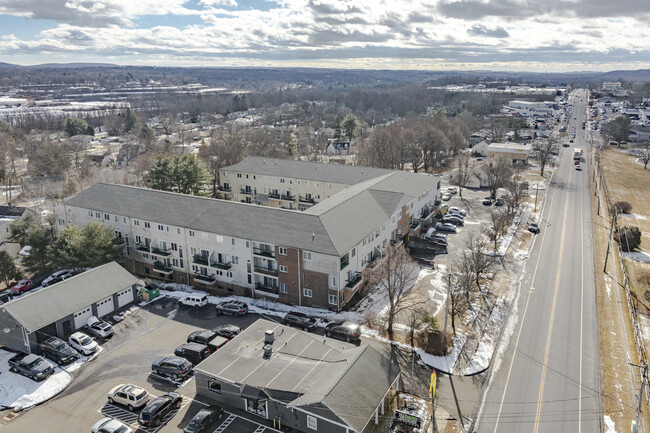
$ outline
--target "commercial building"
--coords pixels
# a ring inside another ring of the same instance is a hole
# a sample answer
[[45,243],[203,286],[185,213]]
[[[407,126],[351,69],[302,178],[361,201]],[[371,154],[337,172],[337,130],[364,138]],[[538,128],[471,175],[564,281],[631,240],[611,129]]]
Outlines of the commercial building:
[[248,156],[237,164],[220,169],[220,191],[224,199],[275,207],[304,210],[324,200],[350,186],[388,174],[395,171],[368,167],[364,167],[267,158]]
[[124,246],[125,259],[134,273],[199,286],[216,294],[236,294],[274,299],[288,304],[314,306],[338,310],[354,295],[363,279],[363,273],[380,256],[390,243],[396,244],[419,225],[419,220],[430,215],[439,196],[440,180],[435,176],[397,171],[389,171],[382,175],[346,188],[304,211],[290,210],[118,185],[97,184],[69,199],[57,210],[58,227],[62,228],[69,224],[82,226],[90,222],[101,222],[113,228]]
[[108,315],[131,304],[135,301],[138,289],[143,285],[142,281],[135,277],[114,261],[52,285],[24,295],[0,306],[0,345],[15,350],[29,352],[36,350],[38,344],[51,336],[66,338],[76,330],[84,326],[88,318],[93,315],[100,318]]
[[487,149],[488,158],[506,158],[512,165],[517,164],[526,164],[529,157],[532,151],[532,143],[521,143],[510,142],[506,143],[490,143]]
[[267,320],[259,319],[215,353],[195,367],[196,393],[221,405],[246,411],[264,420],[273,421],[280,429],[289,428],[304,432],[339,433],[370,432],[388,409],[395,392],[399,387],[400,372],[398,366],[369,345],[356,346],[278,324]]

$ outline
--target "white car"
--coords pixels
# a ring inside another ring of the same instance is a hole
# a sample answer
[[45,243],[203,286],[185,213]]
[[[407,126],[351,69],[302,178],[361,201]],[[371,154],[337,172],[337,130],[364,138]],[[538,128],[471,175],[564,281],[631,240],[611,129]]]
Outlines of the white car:
[[92,338],[85,334],[80,332],[76,332],[70,336],[68,340],[68,344],[80,353],[87,356],[93,354],[98,348],[97,344]]
[[91,427],[91,433],[133,433],[132,429],[123,423],[115,419],[107,417],[102,419],[96,423]]
[[88,331],[96,337],[105,338],[103,339],[110,338],[114,334],[114,330],[112,326],[106,322],[99,320],[96,316],[92,316],[87,319],[87,323],[86,327]]
[[450,193],[443,193],[441,197],[443,199],[441,200],[447,201],[451,200],[452,196]]
[[466,216],[467,214],[466,210],[462,209],[460,209],[457,207],[449,207],[447,212],[451,212],[462,215],[462,216]]
[[108,403],[118,403],[127,407],[132,411],[143,406],[148,402],[150,397],[147,391],[135,385],[129,384],[120,384],[111,389],[108,394]]

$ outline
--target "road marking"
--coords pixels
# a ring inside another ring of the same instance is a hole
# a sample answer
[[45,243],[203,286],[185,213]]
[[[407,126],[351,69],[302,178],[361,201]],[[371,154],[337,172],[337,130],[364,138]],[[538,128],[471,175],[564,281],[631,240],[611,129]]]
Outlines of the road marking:
[[212,433],[221,433],[236,419],[235,415],[231,414],[226,418],[226,420]]
[[[569,194],[567,189],[565,204],[565,208],[563,217],[561,238],[559,250],[558,266],[556,272],[556,278],[549,324],[547,335],[547,340],[545,350],[544,360],[542,366],[542,374],[540,382],[540,388],[538,396],[538,401],[534,427],[533,433],[537,433],[539,429],[539,422],[541,414],[541,408],[546,375],[548,358],[550,350],[551,335],[554,322],[554,316],[557,303],[557,297],[562,265],[563,247],[565,238],[566,228],[566,219],[568,210]],[[567,185],[570,185],[573,170],[570,170]]]
[[[579,391],[578,400],[578,433],[581,433],[581,426],[582,422],[581,418],[582,414],[582,379],[583,357],[583,324],[584,302],[584,236],[583,213],[583,207],[584,189],[580,197],[580,222],[581,244],[581,289],[580,312],[580,333],[579,340],[580,338],[579,351],[579,384],[578,393]],[[590,195],[590,189],[588,184],[588,190]],[[587,168],[587,174],[588,172],[588,166]]]
[[[494,433],[496,433],[499,425],[500,417],[504,403],[506,394],[508,388],[509,380],[511,376],[512,369],[520,338],[525,320],[530,299],[534,290],[533,286],[541,257],[547,231],[544,230],[537,260],[531,281],[531,290],[529,291],[525,306],[522,316],[519,329],[513,350],[513,354],[511,359],[501,400],[497,414],[494,430]],[[553,195],[550,200],[550,204],[548,214],[550,215],[553,207],[557,186],[553,190]],[[549,189],[552,184],[550,177],[549,179]],[[542,216],[542,212],[540,212],[540,219]]]
[[255,431],[254,433],[262,433],[266,428],[266,426],[260,425]]

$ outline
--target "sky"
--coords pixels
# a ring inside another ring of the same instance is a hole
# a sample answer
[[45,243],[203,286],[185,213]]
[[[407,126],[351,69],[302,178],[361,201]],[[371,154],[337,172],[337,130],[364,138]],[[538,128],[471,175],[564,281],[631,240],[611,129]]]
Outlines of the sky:
[[650,68],[650,33],[648,0],[250,0],[0,0],[0,62],[28,65],[45,63],[96,62],[129,65],[243,67],[317,67],[369,69],[496,70],[559,72]]

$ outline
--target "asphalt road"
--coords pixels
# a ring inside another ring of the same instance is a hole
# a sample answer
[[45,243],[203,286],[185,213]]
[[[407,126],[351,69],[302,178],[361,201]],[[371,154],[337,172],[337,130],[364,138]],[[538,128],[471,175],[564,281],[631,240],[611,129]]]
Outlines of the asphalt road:
[[515,328],[502,357],[497,363],[482,405],[475,430],[479,432],[601,432],[602,417],[600,411],[598,347],[598,330],[597,325],[589,184],[587,161],[582,159],[582,171],[575,170],[573,162],[573,148],[578,147],[585,149],[584,155],[588,154],[585,132],[580,126],[585,118],[586,92],[580,89],[574,96],[574,109],[568,130],[570,136],[572,126],[576,131],[575,142],[562,149],[558,159],[559,163],[551,181],[541,223],[541,233],[537,235],[533,249],[521,281],[521,289],[517,307]]

